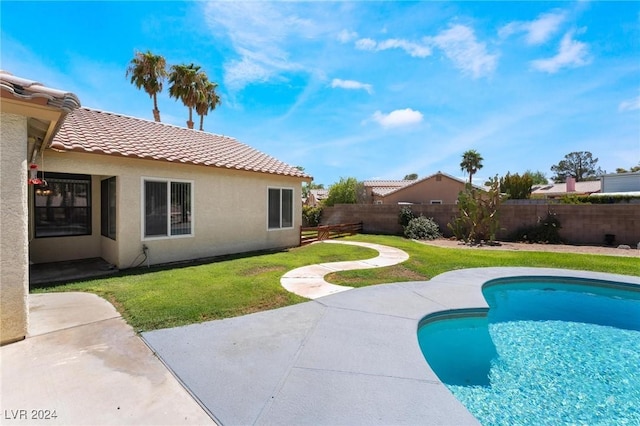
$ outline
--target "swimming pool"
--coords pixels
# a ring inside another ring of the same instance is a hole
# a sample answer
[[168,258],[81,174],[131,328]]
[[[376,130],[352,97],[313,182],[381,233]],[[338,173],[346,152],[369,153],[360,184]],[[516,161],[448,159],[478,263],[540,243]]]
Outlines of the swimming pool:
[[423,320],[418,332],[420,347],[430,366],[442,381],[482,424],[640,424],[640,287],[621,283],[567,278],[530,277],[489,280],[483,287],[483,294],[490,309],[472,309],[434,313]]

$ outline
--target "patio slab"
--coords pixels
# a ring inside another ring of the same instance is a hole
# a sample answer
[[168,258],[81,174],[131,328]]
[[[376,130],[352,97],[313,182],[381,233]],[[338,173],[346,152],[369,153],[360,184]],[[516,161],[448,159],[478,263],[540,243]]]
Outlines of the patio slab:
[[475,425],[480,424],[440,381],[424,359],[417,338],[417,331],[423,318],[428,315],[449,310],[487,308],[481,290],[488,280],[503,277],[538,276],[572,277],[623,282],[640,286],[640,277],[544,268],[476,268],[445,273],[429,281],[390,284],[353,289],[285,308],[191,326],[146,332],[141,335],[200,402],[221,423],[227,425],[262,424],[333,425]]
[[[42,424],[61,425],[202,425],[215,423],[203,409],[118,314],[111,304],[97,296],[86,293],[51,293],[28,296],[33,314],[28,336],[25,340],[0,347],[1,397],[3,424],[22,425]],[[49,417],[40,419],[40,415]]]

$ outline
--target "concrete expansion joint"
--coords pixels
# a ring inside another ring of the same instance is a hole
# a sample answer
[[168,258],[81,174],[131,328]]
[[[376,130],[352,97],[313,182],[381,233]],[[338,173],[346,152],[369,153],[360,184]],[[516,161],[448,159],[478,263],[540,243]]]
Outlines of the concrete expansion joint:
[[436,385],[442,385],[442,383],[437,380],[421,379],[413,377],[399,376],[395,375],[381,374],[353,371],[333,369],[319,368],[309,367],[295,366],[291,369],[303,370],[307,371],[328,372],[340,374],[350,375],[357,376],[378,377],[411,381]]
[[66,327],[58,328],[54,329],[50,331],[42,332],[35,334],[28,334],[26,337],[30,339],[36,338],[49,335],[55,333],[76,329],[82,328],[88,326],[102,323],[116,319],[121,319],[121,315],[118,315],[89,322],[84,322],[81,324],[74,325]]

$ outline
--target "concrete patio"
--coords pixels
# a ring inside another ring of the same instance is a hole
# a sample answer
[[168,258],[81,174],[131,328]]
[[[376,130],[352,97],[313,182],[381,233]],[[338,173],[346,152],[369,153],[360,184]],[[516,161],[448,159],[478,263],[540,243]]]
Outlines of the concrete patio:
[[[640,287],[640,277],[546,268],[478,268],[452,271],[426,281],[388,284],[341,291],[300,304],[244,316],[136,334],[109,302],[95,295],[84,293],[30,294],[29,299],[31,321],[27,340],[0,347],[2,408],[3,420],[15,424],[33,424],[32,410],[55,410],[56,418],[47,420],[47,424],[112,424],[159,425],[166,424],[391,425],[471,425],[479,423],[440,381],[423,358],[416,335],[423,317],[443,311],[474,310],[479,313],[488,309],[481,291],[487,281],[501,277],[542,276],[568,277],[620,282]],[[401,253],[381,253],[382,259],[356,262],[352,265],[396,263]],[[336,270],[336,263],[315,270],[321,278],[328,270]],[[311,288],[318,284],[318,275],[312,276]]]
[[225,425],[265,424],[352,425],[468,425],[479,423],[438,379],[425,361],[418,344],[417,333],[421,318],[444,310],[479,309],[488,308],[480,290],[485,282],[495,278],[525,276],[555,276],[617,281],[640,286],[640,277],[544,268],[479,268],[447,272],[427,282],[412,282],[365,287],[341,292],[290,307],[234,318],[142,333],[142,337],[216,420]]

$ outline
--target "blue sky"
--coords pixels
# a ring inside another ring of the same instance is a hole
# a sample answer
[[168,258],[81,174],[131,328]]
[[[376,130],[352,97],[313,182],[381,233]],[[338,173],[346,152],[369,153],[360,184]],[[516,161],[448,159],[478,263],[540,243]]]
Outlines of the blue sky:
[[[151,98],[131,85],[124,73],[136,50],[163,55],[169,64],[196,63],[218,84],[222,105],[205,118],[205,131],[231,136],[287,163],[304,167],[317,183],[329,185],[344,177],[366,179],[400,179],[413,172],[424,178],[438,171],[464,178],[459,166],[463,152],[475,148],[484,158],[484,167],[474,178],[474,183],[495,175],[539,170],[551,177],[550,167],[573,151],[590,151],[604,170],[614,172],[617,167],[629,168],[640,163],[640,2],[167,2],[1,2],[1,69],[77,94],[83,106],[153,120]],[[185,127],[187,108],[168,96],[168,83],[158,100],[163,122]]]

